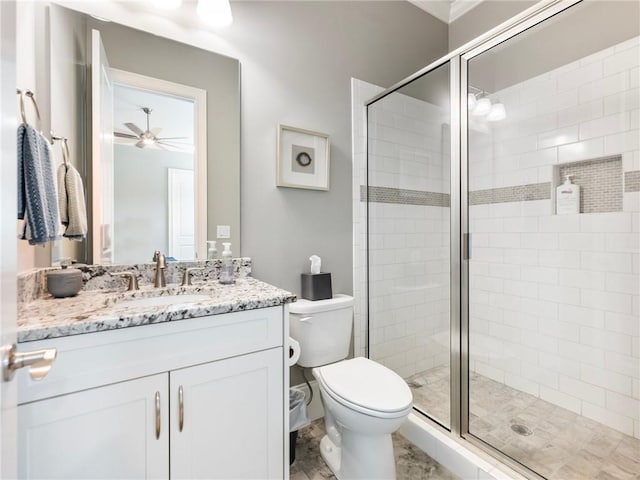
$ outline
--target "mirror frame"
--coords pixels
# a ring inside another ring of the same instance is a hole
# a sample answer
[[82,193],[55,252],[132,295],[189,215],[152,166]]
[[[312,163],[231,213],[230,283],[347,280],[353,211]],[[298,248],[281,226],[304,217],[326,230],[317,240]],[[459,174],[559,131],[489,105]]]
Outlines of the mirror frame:
[[[206,259],[207,215],[207,94],[205,90],[110,67],[111,77],[114,85],[118,84],[145,90],[192,100],[194,104],[194,183],[195,252],[196,259],[201,260]],[[94,209],[93,215],[92,230],[93,247],[92,252],[92,263],[96,264],[100,260],[101,218],[96,218],[97,213]],[[104,196],[102,185],[95,185],[92,195],[94,202],[97,197],[102,200]],[[92,167],[94,172],[99,171],[100,157],[94,152],[92,159]],[[115,239],[110,240],[115,244]]]

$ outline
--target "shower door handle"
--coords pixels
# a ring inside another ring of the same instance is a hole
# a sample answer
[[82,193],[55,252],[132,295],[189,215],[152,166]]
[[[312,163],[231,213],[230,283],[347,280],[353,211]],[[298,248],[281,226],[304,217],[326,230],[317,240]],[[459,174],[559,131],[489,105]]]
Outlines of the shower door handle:
[[464,234],[463,235],[463,259],[466,260],[470,260],[471,258],[472,240],[472,234],[470,233],[466,233]]

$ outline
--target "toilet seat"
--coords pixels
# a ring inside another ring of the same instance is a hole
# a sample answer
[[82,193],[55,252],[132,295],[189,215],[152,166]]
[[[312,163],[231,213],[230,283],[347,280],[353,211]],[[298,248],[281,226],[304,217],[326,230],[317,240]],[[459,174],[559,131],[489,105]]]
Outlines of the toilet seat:
[[378,363],[363,357],[351,359],[324,366],[316,369],[317,377],[325,391],[329,395],[337,402],[355,411],[371,416],[382,418],[394,418],[406,415],[407,410],[411,409],[413,400],[411,391],[406,383],[398,374]]

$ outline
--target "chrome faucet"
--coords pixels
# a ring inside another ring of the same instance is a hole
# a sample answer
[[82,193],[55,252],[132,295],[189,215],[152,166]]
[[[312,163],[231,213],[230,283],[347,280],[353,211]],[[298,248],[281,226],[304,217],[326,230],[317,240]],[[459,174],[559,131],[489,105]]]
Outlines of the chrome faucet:
[[156,263],[156,268],[154,282],[154,288],[162,287],[166,287],[165,271],[166,267],[166,258],[164,254],[161,254],[159,250],[155,250],[152,260]]

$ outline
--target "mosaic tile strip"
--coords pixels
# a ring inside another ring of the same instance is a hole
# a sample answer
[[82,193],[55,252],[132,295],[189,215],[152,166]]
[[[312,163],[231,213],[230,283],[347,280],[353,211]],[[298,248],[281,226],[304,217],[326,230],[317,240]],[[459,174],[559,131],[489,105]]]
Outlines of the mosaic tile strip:
[[542,200],[546,200],[551,198],[551,182],[521,185],[509,187],[503,187],[469,192],[469,205],[475,205],[490,204],[512,202]]
[[624,191],[627,193],[636,192],[640,192],[640,170],[635,171],[631,171],[625,172],[625,176],[624,183],[625,187]]
[[[369,186],[368,191],[368,202],[413,205],[445,207],[450,207],[450,194],[434,192],[386,187],[373,186]],[[363,203],[367,201],[367,187],[361,184],[360,191],[360,199]]]
[[562,165],[558,166],[559,182],[562,183],[567,175],[573,175],[572,182],[580,186],[580,213],[597,213],[623,211],[623,177],[621,156],[614,156]]

